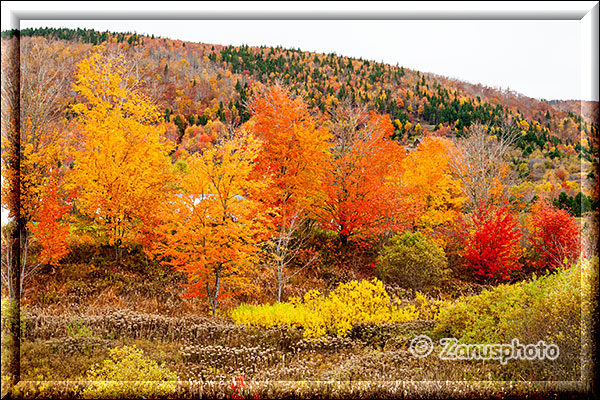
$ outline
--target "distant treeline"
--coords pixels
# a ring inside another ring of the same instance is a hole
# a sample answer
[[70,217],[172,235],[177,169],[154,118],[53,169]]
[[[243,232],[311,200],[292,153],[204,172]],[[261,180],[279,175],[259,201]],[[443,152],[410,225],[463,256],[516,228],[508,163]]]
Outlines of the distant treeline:
[[117,42],[128,41],[129,44],[143,44],[142,36],[131,32],[112,33],[108,31],[101,32],[93,29],[85,29],[79,28],[75,29],[63,28],[51,28],[45,27],[43,28],[28,28],[20,30],[14,29],[2,31],[1,36],[4,39],[11,39],[19,34],[23,37],[30,36],[42,36],[50,39],[67,40],[77,40],[83,43],[90,43],[96,45],[115,37]]

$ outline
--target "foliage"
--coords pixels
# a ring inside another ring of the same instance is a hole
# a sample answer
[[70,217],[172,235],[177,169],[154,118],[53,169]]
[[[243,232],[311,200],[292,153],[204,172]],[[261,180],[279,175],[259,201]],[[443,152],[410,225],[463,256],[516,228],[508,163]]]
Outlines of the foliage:
[[65,224],[64,220],[71,207],[69,203],[70,198],[65,199],[61,198],[57,177],[53,176],[46,185],[40,200],[40,204],[36,211],[36,223],[30,223],[29,229],[41,245],[41,249],[37,259],[44,264],[55,265],[65,256],[70,252],[68,245],[66,240],[69,234],[69,225]]
[[545,202],[537,202],[529,215],[529,221],[532,230],[530,234],[529,242],[533,252],[533,263],[539,269],[546,269],[553,270],[565,264],[569,265],[575,261],[580,254],[581,246],[579,228],[574,218],[564,210],[558,209],[551,206]]
[[[289,302],[279,303],[271,305],[241,305],[230,312],[230,316],[235,323],[260,326],[267,328],[282,325],[300,327],[304,328],[304,338],[316,338],[326,335],[345,336],[355,323],[379,324],[386,322],[402,323],[420,318],[420,310],[414,305],[408,305],[404,307],[392,303],[380,280],[374,279],[370,281],[353,281],[340,285],[327,296],[316,290],[312,290],[306,293],[303,298],[291,298]],[[419,306],[424,312],[423,316],[429,317],[433,319],[437,317],[432,311],[432,304],[428,305],[422,296]]]
[[145,356],[142,350],[132,347],[124,347],[112,349],[109,353],[110,358],[88,370],[87,378],[91,381],[91,385],[84,390],[82,394],[83,398],[158,398],[174,395],[176,387],[177,376],[168,370],[164,365],[160,365]]
[[163,227],[163,240],[155,243],[153,252],[160,257],[163,263],[188,274],[188,296],[208,297],[213,315],[217,309],[219,301],[233,294],[250,291],[257,288],[251,282],[249,274],[255,270],[258,244],[264,240],[268,225],[266,218],[267,209],[257,199],[259,194],[269,184],[268,177],[256,179],[249,178],[261,144],[252,135],[227,141],[201,154],[197,153],[188,159],[189,173],[180,174],[178,182],[179,190],[172,196],[170,208],[164,218],[167,222]]
[[[64,159],[70,130],[65,128],[64,113],[68,99],[69,80],[72,76],[73,64],[65,61],[65,45],[49,41],[42,38],[33,38],[17,44],[18,54],[11,54],[12,47],[3,42],[2,67],[2,204],[9,212],[11,217],[16,218],[16,211],[27,222],[35,220],[37,207],[48,177],[62,167],[61,163]],[[76,51],[66,57],[76,57]],[[9,69],[13,66],[19,67],[16,71]]]
[[405,214],[411,209],[401,201],[401,191],[397,181],[401,170],[401,162],[405,153],[403,148],[390,138],[393,132],[393,126],[387,116],[370,112],[363,125],[338,128],[339,132],[331,158],[323,174],[323,183],[324,199],[318,214],[322,226],[337,232],[341,243],[344,247],[350,237],[384,233],[398,227],[406,218]]
[[0,344],[2,349],[0,363],[2,371],[1,382],[1,388],[2,396],[7,397],[7,393],[12,393],[15,389],[14,375],[10,373],[15,361],[16,353],[22,351],[20,346],[13,350],[15,345],[15,332],[19,328],[21,338],[27,326],[28,313],[25,307],[19,307],[19,301],[9,297],[2,296],[1,301],[1,329]]
[[251,99],[250,106],[252,118],[242,127],[262,141],[262,145],[254,167],[253,177],[259,179],[267,175],[272,175],[271,187],[261,196],[268,204],[282,206],[281,212],[284,217],[298,210],[308,209],[318,201],[320,188],[320,171],[325,167],[325,163],[329,156],[329,140],[332,134],[312,116],[306,104],[301,97],[292,98],[288,90],[278,85],[274,85],[260,91]]
[[447,275],[447,261],[443,250],[430,239],[417,232],[406,232],[392,237],[389,244],[384,246],[377,260],[377,273],[383,280],[401,284],[414,290],[421,290],[435,286],[439,286],[441,282]]
[[[560,357],[553,367],[577,370],[580,366],[580,356],[583,333],[582,316],[590,314],[593,307],[593,286],[597,285],[598,261],[597,257],[592,260],[584,260],[568,269],[560,268],[550,275],[538,277],[534,276],[531,280],[512,284],[502,284],[490,290],[485,290],[480,295],[462,297],[448,307],[441,310],[434,334],[439,337],[453,337],[464,343],[510,343],[515,337],[522,343],[537,343],[541,340],[555,344],[560,348]],[[591,338],[589,330],[586,337]]]
[[170,165],[168,155],[170,149],[163,139],[164,128],[159,125],[159,114],[155,105],[135,86],[139,84],[133,77],[127,76],[128,66],[123,56],[110,57],[103,48],[99,48],[88,58],[83,60],[79,65],[74,86],[81,101],[71,107],[79,122],[82,133],[82,146],[74,151],[75,164],[72,173],[72,183],[80,189],[76,206],[96,224],[102,228],[108,244],[118,246],[127,243],[140,243],[142,233],[156,226],[155,211],[164,200],[168,181],[167,177]]
[[[1,311],[2,331],[4,335],[4,328],[6,328],[8,321],[14,318],[15,309],[14,304],[14,300],[3,296],[1,300]],[[22,305],[19,310],[20,328],[21,332],[25,332],[29,315],[28,307]]]
[[568,212],[575,217],[580,217],[591,210],[598,211],[598,200],[593,200],[592,196],[588,196],[580,192],[573,196],[568,196],[565,192],[561,192],[553,201],[554,207],[566,210]]
[[587,260],[568,269],[562,268],[551,274],[533,278],[529,281],[518,282],[513,284],[502,284],[489,290],[485,290],[479,295],[461,297],[451,305],[441,311],[435,333],[441,335],[449,335],[467,343],[507,343],[513,338],[546,340],[572,334],[571,339],[579,341],[581,306],[587,304],[587,310],[592,299],[590,290],[582,291],[582,283],[594,278],[594,271],[597,267],[597,259],[593,261]]
[[[279,217],[298,214],[307,222],[296,243],[310,242],[289,265],[297,273],[319,252],[318,268],[297,276],[298,290],[372,275],[372,261],[383,243],[396,231],[418,230],[444,248],[448,257],[462,252],[458,243],[449,243],[448,231],[461,234],[460,214],[483,197],[495,204],[508,197],[511,210],[523,210],[534,187],[552,197],[562,193],[557,202],[576,216],[597,209],[598,186],[593,184],[598,152],[597,104],[588,102],[549,102],[372,61],[280,48],[210,45],[121,33],[46,28],[3,33],[2,74],[2,202],[14,217],[24,217],[18,223],[24,251],[37,237],[43,263],[68,265],[72,275],[63,280],[66,268],[47,268],[24,300],[37,306],[82,307],[106,304],[181,313],[204,303],[181,299],[177,288],[184,273],[188,279],[188,295],[209,296],[213,313],[230,295],[252,296],[263,277],[255,254],[273,234],[266,226],[272,224],[286,237],[290,219],[281,225]],[[206,351],[217,366],[224,351],[238,357],[239,366],[256,368],[255,354],[275,363],[282,356],[279,338],[299,353],[263,373],[262,378],[300,379],[341,377],[388,378],[392,372],[403,378],[438,378],[420,363],[418,367],[397,351],[350,354],[345,360],[314,357],[310,353],[329,340],[303,347],[292,343],[302,330],[274,328],[279,325],[302,327],[305,335],[343,334],[359,320],[382,325],[436,318],[446,302],[434,301],[418,293],[414,302],[400,306],[377,290],[358,285],[350,290],[337,289],[331,293],[309,292],[304,299],[278,305],[246,306],[248,323],[272,327],[268,331],[223,322],[219,317],[198,321],[197,317],[98,312],[73,321],[70,312],[59,315],[41,314],[27,327],[24,354],[45,366],[44,377],[77,377],[96,360],[71,355],[118,337],[176,339]],[[577,233],[567,217],[534,210],[530,216],[530,241],[535,268],[559,269],[545,289],[533,288],[491,299],[479,316],[486,324],[469,321],[466,330],[525,332],[533,341],[551,336],[572,360],[577,360],[576,310],[570,286],[577,288],[576,274],[561,279],[563,259],[574,260]],[[503,280],[518,268],[517,228],[509,229],[510,218],[499,223],[496,210],[487,218],[477,216],[466,241],[468,266],[484,280]],[[86,243],[140,246],[154,251],[178,271],[167,273],[129,274],[127,255],[115,265],[110,257],[86,257]],[[497,377],[495,366],[452,362],[450,378]],[[518,128],[515,146],[496,160],[493,156],[507,122]],[[66,246],[70,186],[82,188],[71,214],[76,245]],[[250,156],[243,141],[227,144],[245,130],[256,135],[262,142]],[[198,378],[204,367],[180,362],[185,373]],[[263,392],[304,397],[306,390],[303,385],[296,390]],[[316,394],[343,396],[333,385]],[[478,122],[482,142],[467,133]],[[516,165],[524,184],[512,187]],[[31,390],[26,396],[52,397],[50,392]],[[58,352],[29,354],[34,345]],[[265,339],[278,350],[253,346]],[[406,348],[406,333],[392,338]],[[453,153],[461,163],[461,168],[450,168]],[[4,51],[9,40],[21,54]],[[509,379],[522,379],[525,374],[508,372]],[[17,69],[4,69],[12,56]],[[352,253],[352,263],[336,264]],[[110,339],[88,338],[92,331]],[[100,50],[84,43],[103,43]],[[380,304],[371,312],[364,304]],[[74,337],[52,338],[65,332]],[[23,367],[29,378],[37,374]],[[403,393],[396,387],[389,397]],[[545,318],[553,322],[548,333]],[[152,291],[151,301],[142,297]]]
[[522,233],[518,226],[518,220],[504,207],[485,206],[481,203],[473,213],[472,228],[466,239],[466,246],[464,255],[468,269],[473,272],[478,279],[484,281],[507,280],[512,272],[518,270],[522,267],[518,259],[522,250],[519,243]]
[[451,174],[449,153],[454,151],[452,143],[445,139],[437,137],[426,136],[416,149],[406,157],[402,179],[403,186],[407,188],[409,204],[418,211],[412,225],[419,230],[431,231],[446,225],[452,225],[460,214],[465,199],[462,195],[462,190],[460,184]]

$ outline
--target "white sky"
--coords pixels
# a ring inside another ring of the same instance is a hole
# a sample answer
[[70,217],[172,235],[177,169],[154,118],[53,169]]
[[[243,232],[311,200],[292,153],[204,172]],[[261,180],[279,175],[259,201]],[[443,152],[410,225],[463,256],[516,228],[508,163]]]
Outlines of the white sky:
[[[138,12],[153,13],[152,18],[168,18],[170,12],[195,12],[194,18],[206,11],[235,12],[250,16],[255,12],[264,15],[274,11],[293,12],[297,10],[307,12],[357,12],[358,18],[371,12],[420,12],[421,17],[429,12],[442,9],[451,12],[485,11],[514,12],[561,12],[590,10],[597,2],[493,2],[481,3],[459,2],[343,2],[292,2],[287,4],[262,2],[85,2],[2,2],[2,30],[14,27],[14,17],[11,24],[10,11],[20,12],[20,28],[47,27],[89,28],[119,32],[128,31],[188,41],[218,44],[241,44],[292,47],[307,51],[330,53],[378,61],[494,87],[512,90],[534,98],[598,100],[598,89],[591,88],[589,77],[591,58],[589,33],[598,34],[578,20],[251,20],[90,20],[99,16],[93,11],[124,13],[135,18]],[[38,18],[46,15],[53,20],[32,19],[28,15]],[[62,16],[72,20],[58,20]]]

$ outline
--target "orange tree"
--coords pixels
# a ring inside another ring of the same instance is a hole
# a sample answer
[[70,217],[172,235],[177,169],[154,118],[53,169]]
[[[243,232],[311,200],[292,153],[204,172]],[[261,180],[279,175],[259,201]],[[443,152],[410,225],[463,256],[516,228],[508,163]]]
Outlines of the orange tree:
[[433,233],[452,226],[459,218],[465,201],[459,181],[452,174],[450,164],[449,155],[453,148],[452,142],[443,138],[426,136],[416,149],[406,157],[403,168],[402,183],[408,194],[408,202],[414,210],[418,210],[412,222],[415,229],[428,233]]
[[398,183],[405,150],[390,138],[394,130],[389,117],[370,112],[365,123],[352,128],[339,137],[333,151],[333,155],[323,173],[323,185],[324,199],[319,212],[319,218],[323,226],[336,232],[343,250],[346,246],[349,238],[359,236],[393,230],[400,221],[400,217],[406,210],[405,204],[400,201],[402,197]]
[[297,210],[307,210],[319,202],[321,174],[329,155],[331,133],[311,115],[305,102],[300,97],[292,98],[286,88],[276,85],[261,90],[251,101],[252,118],[245,124],[245,128],[263,142],[252,175],[258,178],[266,173],[272,174],[272,184],[268,192],[263,197],[269,204],[279,206],[282,217],[297,214]]
[[73,194],[69,195],[62,193],[60,184],[58,177],[54,174],[49,180],[43,191],[36,214],[36,223],[30,222],[28,227],[40,244],[40,252],[36,260],[41,264],[56,265],[60,260],[70,252],[67,242],[67,237],[69,233],[69,226],[65,221],[67,213],[70,211]]
[[[266,174],[272,175],[271,185],[261,194],[261,200],[267,206],[277,210],[277,215],[273,221],[276,227],[276,233],[263,248],[262,260],[267,269],[272,272],[277,288],[279,301],[283,285],[293,274],[288,271],[290,265],[299,261],[294,255],[303,248],[308,229],[308,218],[314,216],[312,212],[322,200],[321,184],[322,172],[330,155],[330,131],[311,114],[304,100],[300,97],[293,98],[288,90],[278,85],[274,85],[266,88],[260,88],[250,102],[251,118],[243,127],[263,141],[251,175],[251,179],[259,179]],[[306,268],[313,260],[308,260],[301,268]]]
[[178,175],[177,188],[170,199],[170,214],[164,227],[164,238],[156,244],[153,252],[162,259],[163,263],[188,274],[187,296],[207,297],[213,314],[217,311],[220,301],[234,294],[247,293],[258,288],[251,281],[250,276],[256,267],[257,252],[268,231],[268,210],[257,200],[258,194],[266,189],[269,183],[268,175],[255,179],[250,178],[261,143],[250,135],[242,138],[232,139],[202,153],[196,153],[187,159],[187,169]]
[[76,115],[81,133],[82,144],[74,152],[74,168],[71,175],[72,182],[79,190],[77,206],[99,229],[110,246],[114,244],[119,256],[122,244],[139,240],[139,234],[164,199],[164,193],[169,182],[170,164],[169,156],[170,146],[164,142],[164,130],[157,107],[135,87],[139,83],[126,75],[126,61],[122,56],[104,57],[102,48],[98,48],[92,55],[79,64],[74,87],[81,101],[72,107],[72,112]]

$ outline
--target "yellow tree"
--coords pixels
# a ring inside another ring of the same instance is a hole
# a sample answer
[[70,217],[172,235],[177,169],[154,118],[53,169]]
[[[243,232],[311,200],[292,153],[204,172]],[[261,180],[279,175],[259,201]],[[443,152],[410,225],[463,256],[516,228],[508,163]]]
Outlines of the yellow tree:
[[208,297],[212,313],[216,313],[220,301],[233,294],[246,293],[258,288],[252,284],[250,276],[257,264],[257,253],[268,232],[268,211],[257,198],[270,182],[267,176],[250,178],[261,143],[251,135],[229,140],[201,154],[196,153],[187,159],[187,168],[178,175],[178,189],[170,200],[170,217],[164,228],[164,239],[155,245],[154,253],[161,258],[163,263],[188,274],[188,296]]
[[405,159],[402,183],[410,194],[408,202],[416,209],[420,210],[414,222],[415,228],[426,231],[431,231],[440,226],[451,224],[457,220],[465,200],[462,194],[460,183],[451,173],[449,154],[453,149],[452,143],[446,139],[426,136],[414,152],[410,153]]
[[160,122],[160,116],[156,106],[149,101],[136,87],[138,83],[134,78],[126,78],[126,62],[122,56],[103,56],[103,48],[97,48],[93,54],[79,64],[74,87],[82,101],[71,108],[79,121],[82,137],[82,145],[74,152],[75,164],[72,173],[72,181],[79,189],[78,208],[98,226],[108,244],[116,246],[117,256],[122,252],[120,245],[138,240],[140,235],[154,219],[155,211],[163,201],[169,182],[170,165],[169,154],[170,148],[164,140],[164,127]]

